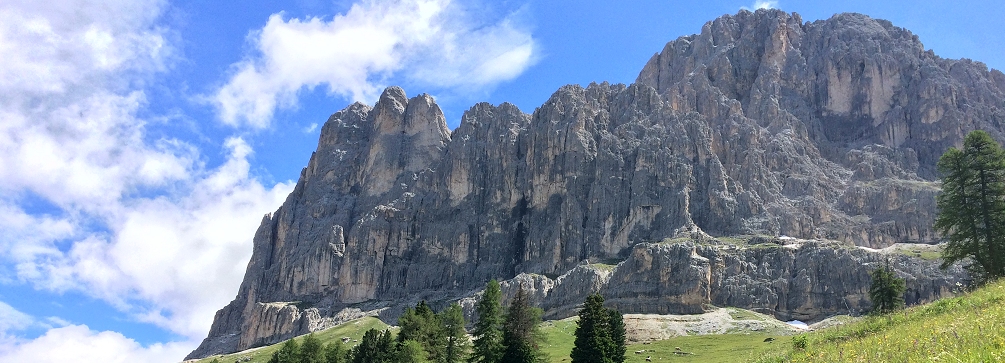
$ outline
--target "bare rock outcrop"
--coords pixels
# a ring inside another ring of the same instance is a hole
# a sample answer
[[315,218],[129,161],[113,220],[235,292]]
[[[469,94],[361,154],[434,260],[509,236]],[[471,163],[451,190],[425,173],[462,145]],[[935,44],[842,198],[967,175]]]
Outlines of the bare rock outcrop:
[[[273,342],[360,314],[375,314],[392,319],[402,305],[419,299],[445,301],[470,295],[491,279],[529,279],[550,316],[568,315],[584,291],[604,290],[619,307],[638,313],[698,312],[702,304],[731,305],[810,320],[832,312],[860,311],[870,260],[852,249],[821,246],[733,254],[696,245],[649,243],[680,235],[761,235],[833,240],[877,248],[900,242],[933,243],[934,196],[939,192],[934,163],[948,147],[960,144],[966,132],[980,128],[1005,141],[1005,75],[976,61],[940,59],[908,31],[860,14],[839,14],[827,20],[804,23],[799,16],[771,9],[722,17],[706,24],[699,33],[672,41],[645,65],[632,85],[564,86],[530,115],[509,104],[477,104],[464,114],[459,127],[451,132],[432,96],[407,97],[401,88],[387,88],[373,107],[357,103],[333,114],[322,128],[319,144],[292,193],[277,211],[264,217],[253,243],[253,255],[236,299],[218,312],[208,338],[189,357],[234,351]],[[945,291],[935,282],[917,290],[913,301],[927,301]],[[812,265],[816,259],[847,259],[847,271]],[[900,271],[920,280],[929,268],[905,261]],[[599,271],[583,261],[626,261],[614,271]]]

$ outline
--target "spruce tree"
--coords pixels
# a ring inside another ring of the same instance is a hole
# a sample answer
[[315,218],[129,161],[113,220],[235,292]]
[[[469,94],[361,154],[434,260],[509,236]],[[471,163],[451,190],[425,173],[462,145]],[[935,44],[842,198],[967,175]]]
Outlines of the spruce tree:
[[483,294],[477,305],[478,320],[475,324],[473,334],[475,338],[473,345],[473,351],[469,361],[473,363],[497,363],[501,361],[504,349],[502,328],[503,324],[501,301],[501,291],[499,283],[494,279],[489,281]]
[[465,328],[465,322],[462,309],[459,304],[455,303],[451,305],[440,314],[440,319],[443,328],[446,341],[446,346],[444,350],[444,357],[443,361],[447,363],[462,363],[467,357],[470,344]]
[[350,355],[352,363],[387,363],[392,362],[395,357],[395,349],[389,331],[386,330],[382,332],[375,329],[371,329],[364,333],[359,345],[352,348]]
[[620,363],[624,361],[626,348],[624,342],[625,330],[622,318],[620,313],[603,307],[603,297],[597,293],[588,297],[579,313],[579,319],[575,333],[574,347],[570,355],[573,363]]
[[619,311],[612,309],[608,309],[610,323],[609,324],[611,338],[614,344],[612,354],[610,355],[614,363],[623,363],[626,359],[627,348],[626,343],[626,330],[622,315]]
[[962,150],[951,148],[940,157],[937,166],[942,179],[942,191],[936,198],[939,211],[934,228],[948,240],[942,253],[943,269],[961,260],[971,259],[972,263],[967,266],[972,278],[979,285],[991,279],[1005,277],[1005,151],[984,131],[976,130],[966,136]]
[[416,305],[416,309],[407,309],[405,313],[399,318],[399,326],[398,341],[403,342],[407,340],[412,340],[418,342],[426,352],[430,361],[439,362],[443,361],[447,345],[446,336],[442,325],[440,319],[426,303],[423,301]]
[[898,278],[888,262],[882,267],[876,269],[871,272],[872,281],[869,291],[869,295],[873,305],[872,310],[872,314],[885,314],[904,308],[904,302],[903,296],[905,289],[905,283],[903,279]]
[[286,341],[276,353],[272,356],[273,363],[298,363],[300,356],[300,347],[294,338]]
[[544,362],[545,358],[540,349],[540,344],[543,338],[538,329],[541,314],[540,310],[530,305],[529,297],[520,286],[509,307],[503,327],[503,342],[504,348],[501,363],[529,363]]
[[312,333],[311,333],[304,337],[303,342],[300,348],[298,363],[325,363],[325,359],[322,344],[318,338]]

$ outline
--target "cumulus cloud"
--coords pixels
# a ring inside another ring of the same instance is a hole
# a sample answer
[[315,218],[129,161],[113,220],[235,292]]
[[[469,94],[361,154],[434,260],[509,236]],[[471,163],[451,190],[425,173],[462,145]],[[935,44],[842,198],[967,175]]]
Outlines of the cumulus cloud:
[[282,13],[272,15],[265,26],[250,37],[256,51],[232,66],[233,76],[210,98],[223,122],[234,125],[268,126],[275,109],[295,106],[297,92],[325,85],[329,93],[367,102],[374,101],[388,78],[399,74],[406,79],[431,87],[472,89],[489,86],[516,77],[536,61],[536,45],[528,30],[521,26],[513,14],[494,23],[478,22],[460,6],[448,0],[366,0],[352,6],[347,12],[326,20],[319,18],[285,19]]
[[[262,215],[275,209],[294,186],[290,182],[266,186],[248,172],[253,151],[244,140],[235,136],[221,141],[228,155],[222,164],[208,167],[199,149],[179,139],[150,136],[146,120],[139,116],[147,105],[143,84],[165,69],[173,54],[166,40],[171,36],[156,24],[166,5],[161,0],[70,0],[45,2],[12,0],[0,2],[0,121],[0,263],[0,283],[23,283],[54,291],[76,290],[108,302],[138,320],[150,322],[195,341],[205,335],[215,311],[233,297],[250,254],[250,242]],[[179,360],[192,343],[143,346],[115,332],[94,332],[83,326],[68,326],[60,317],[31,318],[4,304],[0,306],[0,331],[18,331],[26,324],[51,330],[35,341],[6,340],[3,361],[127,361]],[[30,208],[28,200],[42,200],[47,208]]]
[[110,331],[96,332],[83,325],[72,325],[64,327],[51,329],[39,338],[29,341],[19,341],[11,339],[0,340],[0,361],[13,362],[63,363],[67,362],[96,363],[158,362],[171,363],[178,362],[180,357],[192,349],[191,344],[181,343],[154,344],[145,347],[119,333]]

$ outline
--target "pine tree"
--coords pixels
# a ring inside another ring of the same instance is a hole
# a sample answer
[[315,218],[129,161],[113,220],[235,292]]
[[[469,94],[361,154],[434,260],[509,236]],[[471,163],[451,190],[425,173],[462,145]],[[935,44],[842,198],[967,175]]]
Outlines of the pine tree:
[[469,360],[473,363],[500,363],[504,351],[502,327],[503,323],[501,301],[501,291],[499,283],[494,279],[489,281],[483,294],[476,308],[478,315],[478,320],[475,324],[473,334],[475,338],[473,345],[473,351]]
[[1005,152],[985,131],[976,130],[966,136],[962,150],[951,148],[941,156],[937,165],[942,178],[942,191],[936,198],[939,211],[934,228],[948,240],[942,254],[944,268],[969,257],[973,262],[967,267],[977,285],[992,279],[1005,276]]
[[324,350],[325,363],[348,363],[348,353],[342,342],[336,340],[336,341],[326,344]]
[[325,359],[322,344],[318,338],[312,333],[311,333],[304,337],[300,350],[298,363],[325,363]]
[[570,355],[573,363],[619,363],[624,361],[626,348],[624,342],[625,330],[622,318],[620,313],[603,307],[603,297],[598,294],[588,296],[583,308],[579,313],[579,319],[575,333],[574,347]]
[[501,359],[501,363],[527,363],[544,362],[545,358],[540,349],[540,344],[543,338],[538,329],[541,314],[540,309],[535,308],[530,305],[529,299],[521,285],[509,307],[503,327],[503,344],[505,348]]
[[464,361],[467,357],[470,344],[465,328],[465,322],[462,307],[455,302],[442,312],[440,317],[446,341],[446,346],[444,350],[444,362],[449,363],[459,363]]
[[903,279],[898,278],[888,262],[882,267],[876,269],[871,272],[872,282],[869,291],[869,295],[873,305],[872,309],[872,313],[877,314],[885,314],[904,308],[904,303],[903,296],[905,289],[905,283]]

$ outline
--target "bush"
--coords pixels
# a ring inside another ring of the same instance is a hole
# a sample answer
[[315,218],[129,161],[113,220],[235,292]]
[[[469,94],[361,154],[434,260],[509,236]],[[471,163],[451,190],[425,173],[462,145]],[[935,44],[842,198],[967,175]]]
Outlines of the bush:
[[797,350],[805,350],[808,346],[808,337],[805,335],[795,335],[797,336],[793,336],[792,340],[793,348]]

